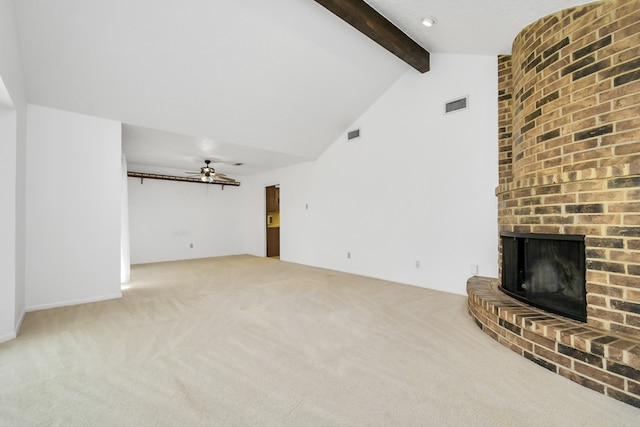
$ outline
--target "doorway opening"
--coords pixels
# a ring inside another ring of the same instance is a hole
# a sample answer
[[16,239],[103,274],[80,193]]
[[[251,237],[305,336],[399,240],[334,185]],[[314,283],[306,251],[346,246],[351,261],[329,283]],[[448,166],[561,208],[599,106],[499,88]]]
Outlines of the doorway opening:
[[266,256],[269,257],[279,258],[280,254],[280,185],[273,185],[266,187],[266,210]]

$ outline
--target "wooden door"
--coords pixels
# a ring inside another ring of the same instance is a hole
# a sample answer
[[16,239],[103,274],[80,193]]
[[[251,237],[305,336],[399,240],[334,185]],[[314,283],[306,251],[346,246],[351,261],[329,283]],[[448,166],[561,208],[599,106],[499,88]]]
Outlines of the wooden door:
[[279,212],[279,188],[275,186],[266,187],[266,209],[267,213]]

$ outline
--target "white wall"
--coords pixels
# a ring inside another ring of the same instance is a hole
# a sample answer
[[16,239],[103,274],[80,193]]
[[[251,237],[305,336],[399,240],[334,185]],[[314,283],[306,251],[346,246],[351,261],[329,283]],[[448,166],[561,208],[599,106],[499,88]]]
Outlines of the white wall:
[[121,126],[119,122],[33,105],[28,105],[26,204],[27,208],[26,231],[27,288],[26,301],[28,310],[120,297],[120,250]]
[[[478,56],[433,54],[432,70],[424,75],[408,70],[349,130],[361,128],[361,138],[347,142],[345,134],[317,161],[259,175],[247,180],[249,216],[247,226],[249,236],[248,253],[264,256],[264,229],[262,222],[265,186],[279,182],[281,195],[281,260],[317,266],[463,294],[472,264],[479,266],[479,275],[497,276],[497,209],[494,191],[497,181],[497,60],[495,56]],[[469,94],[470,108],[444,116],[444,103]]]
[[[0,104],[0,194],[2,194],[2,202],[0,206],[0,342],[13,338],[15,333],[16,291],[16,234],[15,230],[16,220],[16,114],[12,104]],[[4,85],[0,79],[0,91],[4,89]]]
[[[139,178],[128,178],[129,206],[130,248],[131,263],[135,264],[230,255],[246,253],[245,246],[246,236],[245,232],[246,214],[244,207],[243,186],[237,187],[199,184],[145,179],[142,184]],[[184,171],[175,171],[169,174],[181,175]],[[129,169],[139,171],[135,165],[130,165]]]
[[24,314],[25,302],[24,263],[24,226],[21,216],[24,212],[24,197],[19,192],[22,188],[24,181],[24,158],[26,115],[26,98],[18,48],[14,4],[12,0],[0,0],[0,342],[15,338]]

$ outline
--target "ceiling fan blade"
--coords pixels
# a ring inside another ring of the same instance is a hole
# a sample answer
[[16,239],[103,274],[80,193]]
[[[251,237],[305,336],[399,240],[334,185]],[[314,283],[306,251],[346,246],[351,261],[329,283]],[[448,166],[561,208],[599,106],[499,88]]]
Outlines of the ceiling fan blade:
[[215,174],[215,178],[218,179],[226,180],[227,181],[231,181],[235,182],[236,181],[235,179],[224,176],[223,175]]
[[236,183],[237,181],[235,179],[227,177],[225,174],[220,173],[216,173],[214,169],[209,164],[217,162],[225,163],[218,159],[213,159],[211,160],[205,160],[206,167],[201,168],[200,172],[192,171],[183,172],[191,177],[198,177],[202,179],[206,182],[212,182],[207,179],[220,180],[227,181],[231,183]]

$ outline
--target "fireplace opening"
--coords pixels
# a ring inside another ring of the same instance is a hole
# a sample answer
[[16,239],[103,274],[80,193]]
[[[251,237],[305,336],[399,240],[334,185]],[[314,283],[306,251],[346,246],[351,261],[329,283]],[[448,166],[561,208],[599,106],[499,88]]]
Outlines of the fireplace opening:
[[502,290],[513,297],[529,304],[579,321],[586,322],[585,250],[584,235],[559,235],[515,233],[501,232],[502,248]]

